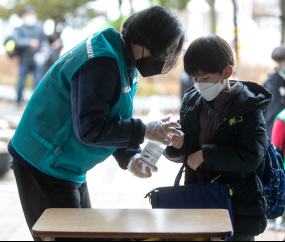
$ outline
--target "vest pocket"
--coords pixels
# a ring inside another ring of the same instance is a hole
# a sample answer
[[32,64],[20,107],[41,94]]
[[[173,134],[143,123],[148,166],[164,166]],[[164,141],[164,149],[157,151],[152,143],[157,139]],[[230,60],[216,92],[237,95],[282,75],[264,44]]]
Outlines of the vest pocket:
[[82,175],[86,174],[86,172],[90,170],[98,164],[104,161],[115,152],[116,149],[109,149],[97,147],[94,147],[82,144],[78,141],[75,135],[71,135],[69,140],[63,151],[64,152],[57,160],[54,166],[56,168],[60,168],[68,170],[73,172],[78,175]]
[[63,153],[62,148],[58,147],[57,147],[53,145],[41,136],[34,131],[31,136],[40,143],[44,146],[56,156],[58,157],[59,156]]

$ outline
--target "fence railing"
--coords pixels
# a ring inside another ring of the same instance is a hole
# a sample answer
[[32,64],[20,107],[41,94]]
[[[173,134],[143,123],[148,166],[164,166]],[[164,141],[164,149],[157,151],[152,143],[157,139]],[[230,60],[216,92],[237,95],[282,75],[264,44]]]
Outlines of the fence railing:
[[[0,99],[5,100],[11,101],[15,101],[17,97],[16,89],[13,87],[12,86],[0,85]],[[30,99],[33,93],[33,90],[26,88],[23,91],[23,95],[22,97],[24,102],[28,102]]]

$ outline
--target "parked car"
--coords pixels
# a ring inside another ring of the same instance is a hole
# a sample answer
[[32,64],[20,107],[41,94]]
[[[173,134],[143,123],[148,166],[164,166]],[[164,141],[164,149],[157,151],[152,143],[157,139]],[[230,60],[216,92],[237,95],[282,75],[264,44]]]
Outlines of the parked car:
[[10,162],[12,158],[8,152],[7,149],[7,143],[3,142],[0,142],[0,177],[4,175],[5,173],[9,171],[10,167]]
[[12,158],[8,152],[7,147],[8,142],[11,140],[20,121],[21,117],[12,115],[7,115],[3,118],[0,118],[0,177],[4,175],[5,173],[9,171],[10,167],[10,162]]

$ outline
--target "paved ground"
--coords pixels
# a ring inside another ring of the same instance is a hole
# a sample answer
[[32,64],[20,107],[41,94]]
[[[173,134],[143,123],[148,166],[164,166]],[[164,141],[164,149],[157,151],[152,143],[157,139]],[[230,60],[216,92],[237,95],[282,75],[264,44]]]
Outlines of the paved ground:
[[[118,166],[112,157],[105,162],[99,165],[94,169],[88,173],[87,178],[93,208],[122,208],[151,209],[148,199],[144,199],[145,194],[156,187],[173,185],[174,180],[181,165],[174,164],[163,158],[158,163],[160,169],[158,173],[153,175],[152,179],[142,180],[136,178],[126,171],[122,171]],[[25,222],[19,199],[15,179],[11,170],[5,176],[0,179],[0,241],[15,241],[17,240],[28,241],[32,239]],[[7,114],[21,114],[22,110],[18,110],[13,104],[0,101],[0,117]],[[256,240],[261,241],[271,241],[278,240],[280,241],[284,239],[284,233],[277,233],[274,231],[267,231]]]

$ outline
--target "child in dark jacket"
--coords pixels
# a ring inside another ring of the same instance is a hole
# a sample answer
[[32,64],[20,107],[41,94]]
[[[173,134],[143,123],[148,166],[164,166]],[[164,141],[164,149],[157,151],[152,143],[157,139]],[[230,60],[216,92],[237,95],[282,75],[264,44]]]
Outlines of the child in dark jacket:
[[184,58],[185,73],[194,78],[195,86],[186,92],[180,114],[180,123],[185,134],[185,138],[173,137],[173,146],[166,149],[165,155],[170,161],[181,163],[187,158],[188,164],[186,169],[185,184],[196,184],[197,180],[195,171],[198,167],[202,168],[206,181],[210,183],[214,179],[220,176],[217,181],[221,184],[230,184],[233,188],[234,193],[232,199],[234,218],[235,241],[247,241],[264,232],[267,224],[266,213],[267,206],[265,199],[262,195],[263,189],[262,184],[256,174],[257,169],[262,175],[264,171],[264,159],[267,146],[267,137],[263,113],[271,102],[272,96],[265,88],[255,83],[229,80],[233,72],[234,60],[232,51],[228,43],[220,37],[214,35],[197,39],[190,46]]

